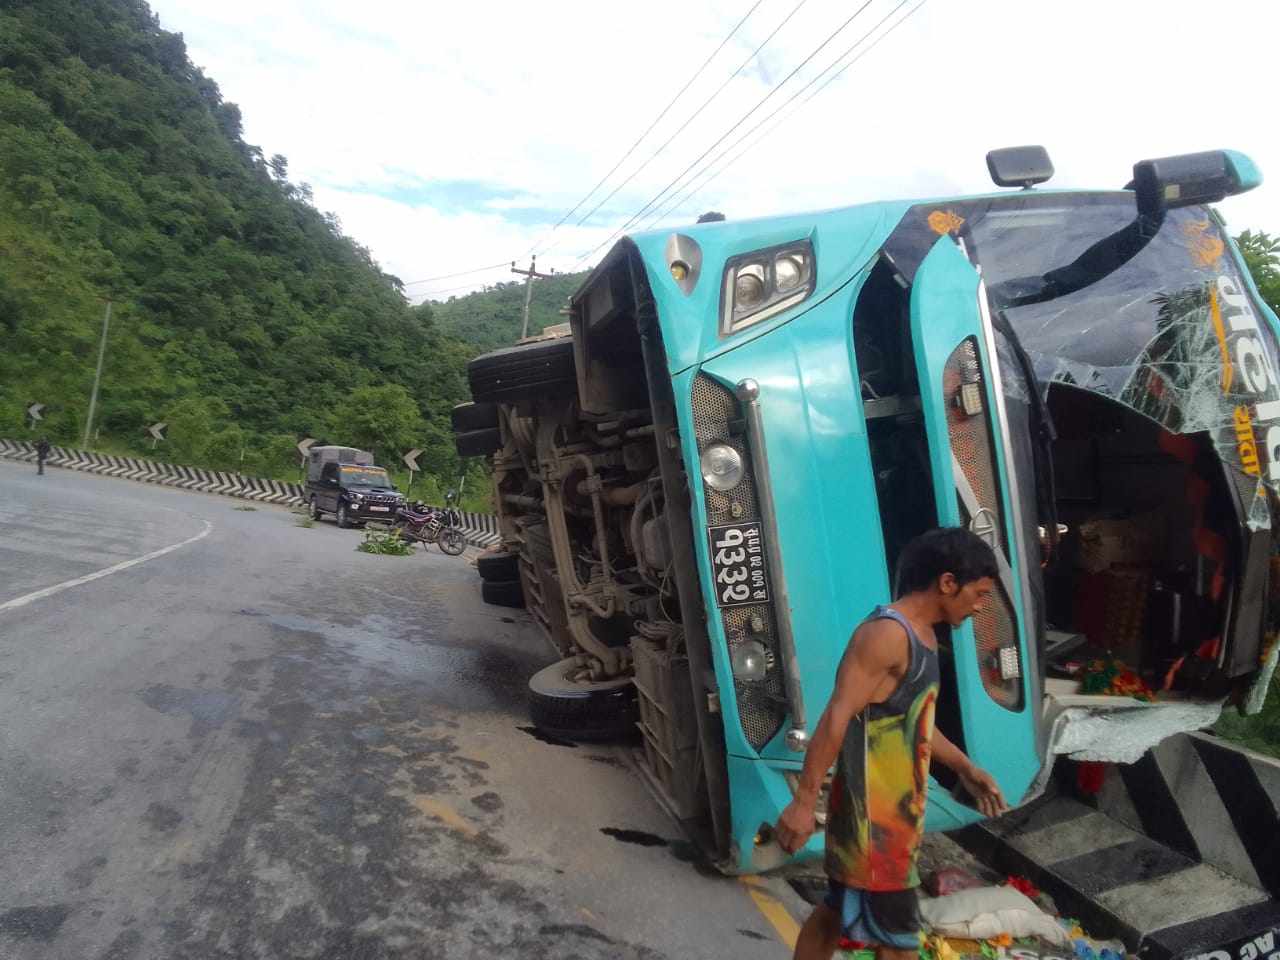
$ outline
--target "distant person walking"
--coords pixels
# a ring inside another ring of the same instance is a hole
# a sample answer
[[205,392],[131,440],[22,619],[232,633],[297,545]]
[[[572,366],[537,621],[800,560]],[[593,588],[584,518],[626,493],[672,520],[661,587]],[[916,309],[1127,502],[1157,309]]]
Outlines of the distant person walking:
[[36,442],[36,449],[38,469],[38,475],[43,475],[45,462],[48,457],[51,447],[47,437],[43,436]]

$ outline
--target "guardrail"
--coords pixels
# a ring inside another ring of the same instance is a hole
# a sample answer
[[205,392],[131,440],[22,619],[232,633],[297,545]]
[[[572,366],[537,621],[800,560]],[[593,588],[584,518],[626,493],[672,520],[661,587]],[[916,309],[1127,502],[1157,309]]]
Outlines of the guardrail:
[[[45,465],[254,501],[298,507],[306,503],[306,490],[301,484],[222,471],[172,464],[144,458],[120,456],[52,445]],[[495,515],[459,511],[468,542],[475,546],[486,547],[499,542],[498,523]],[[0,458],[33,463],[37,460],[35,445],[32,441],[0,439]]]
[[[302,485],[230,472],[218,471],[167,463],[143,458],[119,456],[52,445],[45,464],[51,466],[257,501],[298,506],[306,501]],[[37,459],[35,444],[29,441],[0,439],[0,457],[34,463]]]

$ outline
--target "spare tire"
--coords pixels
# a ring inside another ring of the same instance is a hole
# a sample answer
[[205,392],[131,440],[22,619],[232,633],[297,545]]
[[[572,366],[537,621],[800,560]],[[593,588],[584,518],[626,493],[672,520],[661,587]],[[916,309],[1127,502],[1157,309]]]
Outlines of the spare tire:
[[482,457],[491,455],[500,448],[502,444],[499,430],[495,428],[490,428],[464,432],[455,434],[455,447],[459,457]]
[[461,433],[476,430],[497,428],[499,424],[497,406],[491,403],[481,403],[467,402],[454,406],[451,413],[452,430],[456,433]]
[[525,607],[523,589],[520,579],[508,580],[492,580],[484,579],[481,584],[481,593],[483,601],[489,604],[508,607],[521,608]]
[[567,337],[552,340],[538,341],[496,350],[472,360],[467,367],[472,397],[477,401],[513,401],[576,387],[576,371],[572,338]]
[[509,551],[496,551],[480,555],[476,561],[476,569],[482,579],[489,581],[517,580],[519,576],[519,555]]
[[636,691],[630,677],[615,678],[610,680],[576,682],[568,679],[569,673],[577,667],[576,658],[569,658],[551,665],[536,673],[529,681],[529,713],[533,725],[545,733],[565,739],[591,741],[618,739],[634,736],[638,719]]

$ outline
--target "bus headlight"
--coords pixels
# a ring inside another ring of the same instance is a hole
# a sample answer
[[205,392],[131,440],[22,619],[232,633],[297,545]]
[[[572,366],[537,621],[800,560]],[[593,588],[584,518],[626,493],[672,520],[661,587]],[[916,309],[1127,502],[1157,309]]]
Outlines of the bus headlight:
[[736,309],[750,309],[762,303],[765,299],[766,291],[763,266],[759,264],[751,264],[741,269],[736,275],[734,282],[734,303]]
[[765,679],[769,667],[770,655],[764,644],[756,640],[746,640],[730,647],[731,670],[735,678],[739,680],[757,682]]
[[783,292],[794,289],[799,286],[805,278],[806,264],[802,258],[794,254],[784,254],[775,259],[775,280],[778,291]]
[[773,316],[803,301],[813,292],[815,285],[815,266],[813,250],[808,240],[763,249],[731,258],[725,268],[722,296],[720,334],[724,336]]
[[738,486],[744,475],[743,461],[739,452],[728,444],[714,443],[705,448],[700,457],[701,472],[705,483],[713,489],[722,492],[726,492]]

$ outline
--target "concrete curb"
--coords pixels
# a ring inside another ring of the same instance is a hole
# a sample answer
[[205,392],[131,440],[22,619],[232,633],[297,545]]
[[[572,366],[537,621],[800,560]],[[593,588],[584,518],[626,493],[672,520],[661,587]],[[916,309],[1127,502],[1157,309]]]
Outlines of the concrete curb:
[[[254,501],[290,506],[300,506],[306,504],[306,490],[301,484],[173,464],[141,458],[119,456],[56,446],[52,446],[46,464],[51,466]],[[495,515],[459,511],[467,542],[482,549],[500,542],[497,519]],[[0,439],[0,458],[32,463],[36,461],[35,445],[32,441]]]

